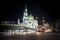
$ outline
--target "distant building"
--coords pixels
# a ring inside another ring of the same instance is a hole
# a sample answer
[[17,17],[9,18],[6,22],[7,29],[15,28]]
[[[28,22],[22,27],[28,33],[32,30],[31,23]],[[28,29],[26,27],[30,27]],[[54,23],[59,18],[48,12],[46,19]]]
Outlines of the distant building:
[[26,8],[24,13],[23,16],[23,25],[21,26],[23,26],[35,29],[36,28],[38,27],[38,21],[34,19],[34,16],[30,15],[32,14],[28,15],[27,8]]

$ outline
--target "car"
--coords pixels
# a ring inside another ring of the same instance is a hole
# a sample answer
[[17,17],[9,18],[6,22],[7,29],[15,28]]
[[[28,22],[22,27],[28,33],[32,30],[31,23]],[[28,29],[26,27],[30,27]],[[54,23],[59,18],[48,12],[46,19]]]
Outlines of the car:
[[37,31],[40,32],[44,32],[46,30],[43,28],[37,28]]

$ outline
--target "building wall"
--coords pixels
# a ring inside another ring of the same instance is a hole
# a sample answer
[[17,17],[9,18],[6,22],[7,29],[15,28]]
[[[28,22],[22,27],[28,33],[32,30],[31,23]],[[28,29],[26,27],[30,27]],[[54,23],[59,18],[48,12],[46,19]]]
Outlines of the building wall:
[[38,21],[33,18],[35,17],[30,14],[28,17],[28,13],[26,8],[25,11],[23,15],[23,25],[26,27],[33,28],[34,29],[38,27]]

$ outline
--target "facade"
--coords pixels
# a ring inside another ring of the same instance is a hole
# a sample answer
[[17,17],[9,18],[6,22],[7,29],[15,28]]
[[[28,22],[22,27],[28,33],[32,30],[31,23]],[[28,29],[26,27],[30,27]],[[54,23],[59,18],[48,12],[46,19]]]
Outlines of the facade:
[[38,21],[34,19],[34,16],[30,15],[32,14],[28,15],[27,8],[25,8],[25,11],[23,15],[23,26],[26,27],[36,29],[38,26]]

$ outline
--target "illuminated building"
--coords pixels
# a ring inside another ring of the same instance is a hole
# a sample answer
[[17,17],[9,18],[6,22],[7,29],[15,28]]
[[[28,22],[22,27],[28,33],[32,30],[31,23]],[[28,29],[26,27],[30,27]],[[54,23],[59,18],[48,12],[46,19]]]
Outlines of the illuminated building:
[[28,15],[27,8],[26,6],[25,11],[23,15],[23,24],[26,28],[27,27],[35,29],[38,27],[38,21],[34,19],[34,16],[30,15],[32,14]]

